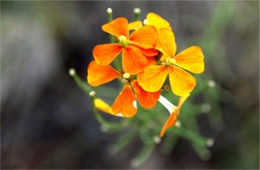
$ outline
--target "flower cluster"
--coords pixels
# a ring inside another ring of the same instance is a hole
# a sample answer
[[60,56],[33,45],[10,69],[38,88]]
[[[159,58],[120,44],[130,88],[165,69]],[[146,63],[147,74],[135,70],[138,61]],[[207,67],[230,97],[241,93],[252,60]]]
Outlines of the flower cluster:
[[[201,48],[197,46],[193,46],[186,49],[176,55],[177,47],[174,34],[170,23],[155,13],[149,13],[143,23],[139,21],[129,23],[127,19],[122,17],[117,18],[110,22],[102,26],[102,30],[114,36],[116,41],[113,43],[96,45],[93,50],[93,55],[94,59],[89,65],[87,79],[88,83],[94,87],[102,85],[118,78],[123,84],[122,90],[113,103],[112,107],[99,98],[95,98],[95,106],[99,109],[114,116],[131,117],[137,113],[137,105],[147,109],[153,108],[159,100],[164,106],[169,110],[170,114],[161,131],[161,138],[168,128],[175,125],[181,107],[196,85],[196,80],[188,71],[197,74],[204,72],[204,57]],[[168,100],[161,95],[161,90],[168,76],[172,92],[176,95],[181,97],[177,106],[172,105]],[[121,68],[114,69],[111,65],[115,59],[120,61]]]

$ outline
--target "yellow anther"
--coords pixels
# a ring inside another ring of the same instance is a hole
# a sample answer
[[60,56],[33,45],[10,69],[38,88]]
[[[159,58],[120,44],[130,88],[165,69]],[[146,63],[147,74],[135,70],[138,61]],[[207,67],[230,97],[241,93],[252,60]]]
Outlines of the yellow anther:
[[119,38],[119,42],[123,48],[127,47],[128,45],[128,41],[126,37],[126,36],[121,35]]
[[160,62],[162,63],[160,64],[165,66],[166,64],[166,62]]
[[122,78],[121,81],[124,85],[125,84],[128,82],[125,78]]
[[165,62],[167,66],[168,65],[171,65],[176,64],[176,60],[172,58],[166,58]]
[[123,76],[123,78],[128,79],[129,79],[131,75],[128,73],[124,73]]
[[176,60],[175,59],[171,59],[169,60],[170,64],[175,64],[176,62]]

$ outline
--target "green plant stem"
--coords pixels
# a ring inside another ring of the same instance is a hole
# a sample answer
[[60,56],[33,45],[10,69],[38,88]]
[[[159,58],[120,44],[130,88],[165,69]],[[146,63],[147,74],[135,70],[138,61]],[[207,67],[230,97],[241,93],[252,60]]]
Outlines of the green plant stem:
[[[91,96],[91,104],[94,114],[94,115],[96,119],[107,132],[112,132],[120,130],[123,128],[127,127],[128,125],[127,121],[123,121],[114,123],[111,123],[105,120],[101,115],[97,109],[94,104],[94,101],[95,97],[93,96]],[[89,94],[93,89],[75,73],[74,75],[71,75],[78,87],[83,90],[86,94]]]
[[140,12],[134,12],[134,21],[138,21],[140,18]]
[[76,74],[74,75],[72,75],[72,77],[79,88],[83,90],[86,94],[89,94],[90,91],[94,89],[88,85],[85,81],[81,81],[83,80]]
[[125,147],[135,138],[137,134],[137,130],[136,129],[132,129],[130,130],[118,138],[113,144],[110,148],[111,153],[114,154],[115,154]]
[[[108,22],[111,22],[113,20],[112,11],[110,14],[108,11],[107,15],[108,13]],[[109,36],[110,39],[110,43],[114,43],[115,41],[115,40],[114,36],[110,34],[110,38]]]
[[141,150],[135,157],[131,162],[131,166],[133,167],[137,167],[144,163],[149,157],[154,149],[156,145],[154,144],[144,144]]
[[176,128],[176,132],[178,135],[183,137],[195,143],[200,146],[206,146],[207,144],[207,139],[188,129],[182,128],[184,127],[178,127],[180,128]]

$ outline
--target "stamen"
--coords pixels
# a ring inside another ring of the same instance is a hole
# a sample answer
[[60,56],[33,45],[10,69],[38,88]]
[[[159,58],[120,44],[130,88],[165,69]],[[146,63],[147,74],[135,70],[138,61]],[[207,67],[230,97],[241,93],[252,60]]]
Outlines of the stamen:
[[126,72],[126,73],[123,74],[123,78],[128,79],[130,78],[128,77],[132,76],[130,74]]
[[121,81],[124,85],[125,84],[129,81],[127,79],[123,78],[122,77]]
[[172,58],[170,60],[170,64],[176,64],[176,60]]
[[166,58],[165,61],[166,65],[171,65],[176,64],[176,60],[173,58]]
[[126,37],[126,36],[121,35],[119,38],[119,41],[122,47],[125,48],[128,46],[128,41]]

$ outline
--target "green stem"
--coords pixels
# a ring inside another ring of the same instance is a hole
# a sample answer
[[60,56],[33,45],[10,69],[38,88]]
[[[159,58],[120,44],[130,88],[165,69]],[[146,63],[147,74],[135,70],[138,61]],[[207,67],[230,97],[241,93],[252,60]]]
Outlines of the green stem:
[[143,145],[143,146],[141,150],[137,155],[131,162],[131,166],[133,167],[137,167],[144,163],[149,157],[154,149],[156,145],[154,144],[147,144]]
[[205,139],[205,138],[190,130],[180,127],[178,128],[176,128],[176,132],[178,135],[183,137],[191,141],[200,146],[207,146],[207,139]]
[[141,10],[140,8],[135,8],[134,11],[134,21],[140,20],[140,16]]
[[164,140],[163,138],[163,143],[161,144],[160,151],[165,154],[170,154],[171,150],[172,151],[176,144],[178,140],[178,136],[174,134],[169,134],[171,135],[165,136]]
[[[108,8],[107,11],[108,18],[108,22],[111,22],[113,19],[112,13],[112,9],[110,8]],[[114,36],[110,34],[110,38],[109,36],[110,40],[110,43],[114,43],[115,41],[115,40]]]
[[137,134],[137,130],[135,129],[131,129],[131,130],[119,137],[110,148],[111,153],[114,154],[115,154],[125,147],[135,138]]
[[[114,65],[117,70],[121,70],[121,59],[120,61],[121,56],[117,56],[115,60],[114,61]],[[111,22],[113,19],[112,13],[112,9],[110,8],[108,8],[107,11],[108,18],[108,22]],[[115,43],[115,37],[114,36],[110,34],[109,36],[110,42],[111,43]]]
[[90,94],[88,93],[94,89],[91,87],[84,81],[75,73],[73,74],[71,74],[71,76],[74,80],[78,87],[83,90],[86,94]]
[[[111,123],[105,120],[101,115],[97,109],[94,104],[94,101],[95,97],[93,96],[91,96],[91,104],[94,114],[94,115],[96,119],[101,125],[102,126],[104,131],[108,132],[112,132],[120,130],[128,126],[128,122],[127,121],[123,121],[115,123]],[[74,69],[71,69],[70,72],[71,77],[72,77],[79,88],[83,90],[86,94],[89,94],[93,89],[84,81],[77,75]]]

